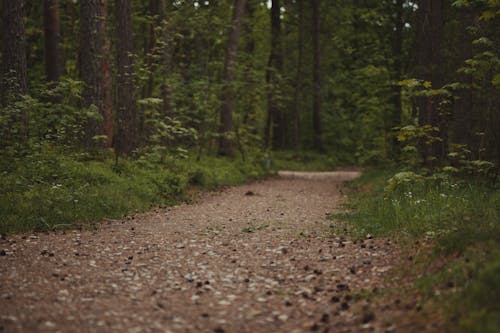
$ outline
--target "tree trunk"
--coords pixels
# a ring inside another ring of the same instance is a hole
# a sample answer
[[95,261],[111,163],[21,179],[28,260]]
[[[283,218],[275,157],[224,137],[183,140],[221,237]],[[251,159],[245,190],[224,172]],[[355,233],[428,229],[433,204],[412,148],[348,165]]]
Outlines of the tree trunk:
[[[452,132],[452,142],[454,143],[467,145],[469,149],[475,148],[474,136],[473,126],[474,128],[473,91],[472,85],[473,83],[472,75],[465,73],[460,73],[459,78],[466,86],[459,91],[458,98],[454,105],[454,126]],[[466,8],[461,8],[458,17],[463,26],[463,30],[460,31],[459,50],[458,60],[461,66],[467,60],[473,58],[473,50],[472,46],[473,38],[471,33],[467,29],[473,24],[477,14],[473,8],[468,7]]]
[[313,84],[314,88],[313,95],[313,126],[314,144],[316,150],[323,151],[321,115],[321,87],[322,89],[321,80],[320,45],[320,0],[313,0],[312,5],[313,43],[314,54],[313,59]]
[[[20,99],[22,95],[26,94],[28,90],[27,85],[27,69],[25,32],[23,11],[24,1],[20,0],[16,1],[6,0],[0,0],[1,30],[0,29],[2,45],[1,47],[2,55],[1,59],[0,84],[0,91],[1,105],[5,107],[14,103]],[[23,140],[27,138],[28,119],[26,112],[19,113],[21,114],[14,115],[10,121],[13,127],[19,128],[19,137],[15,139]]]
[[282,110],[279,104],[279,95],[278,91],[279,87],[279,76],[282,72],[283,62],[281,47],[281,8],[279,0],[272,0],[271,15],[271,50],[268,62],[268,68],[266,72],[266,81],[268,88],[268,92],[267,96],[268,102],[268,108],[265,131],[265,146],[269,148],[271,135],[272,137],[272,147],[275,149],[280,149],[284,147],[284,127],[285,127]]
[[233,130],[232,114],[233,112],[233,83],[235,76],[235,64],[237,55],[238,43],[242,22],[242,18],[245,10],[246,0],[235,0],[233,9],[232,24],[229,30],[229,37],[227,42],[225,59],[223,77],[223,99],[220,117],[219,144],[219,155],[229,156],[233,156],[232,140],[230,136]]
[[[80,39],[79,62],[79,69],[80,77],[84,84],[82,95],[84,108],[95,106],[101,115],[103,115],[103,86],[102,63],[103,38],[102,23],[101,0],[88,0],[80,2]],[[99,145],[93,137],[104,134],[103,124],[102,120],[91,117],[86,121],[83,145],[88,150],[95,150]]]
[[113,146],[113,132],[114,128],[113,123],[113,105],[112,84],[112,80],[110,66],[110,55],[111,51],[110,42],[107,32],[107,26],[108,10],[107,6],[108,0],[101,0],[102,24],[101,29],[103,34],[102,55],[102,60],[103,90],[102,92],[103,96],[102,112],[104,117],[104,133],[107,137],[106,141],[106,145],[108,148]]
[[59,0],[44,0],[44,22],[45,44],[45,64],[46,80],[49,82],[54,82],[58,81],[62,69],[61,62],[61,56],[59,44],[60,42],[60,27],[59,4]]
[[[401,94],[402,90],[399,81],[401,81],[402,74],[403,30],[404,25],[403,8],[403,0],[396,0],[395,5],[394,3],[396,16],[395,14],[393,51],[394,65],[394,81],[392,89],[392,97],[394,108],[392,117],[391,128],[387,129],[390,133],[394,128],[401,126],[402,106],[402,101]],[[396,137],[394,134],[392,142],[392,150],[393,154],[397,154],[399,145]]]
[[297,0],[298,10],[298,37],[297,46],[298,52],[296,68],[296,79],[294,93],[294,133],[295,149],[299,151],[300,145],[300,108],[301,110],[300,103],[301,98],[303,75],[302,66],[303,62],[304,40],[303,26],[304,20],[304,0]]
[[[418,6],[416,28],[416,40],[417,72],[418,78],[432,83],[432,89],[441,88],[444,82],[441,62],[442,58],[443,38],[443,0],[420,0]],[[434,141],[428,145],[426,137],[421,141],[421,152],[426,166],[433,167],[445,154],[445,141],[443,123],[440,107],[441,96],[433,96],[429,97],[423,96],[417,99],[417,103],[420,126],[428,125],[434,127],[439,128],[439,130],[433,130],[430,134],[435,137],[439,138],[443,141]]]
[[115,4],[116,14],[117,48],[117,129],[115,141],[115,145],[117,156],[124,155],[130,155],[137,145],[137,138],[136,119],[137,113],[135,76],[133,58],[133,39],[130,0],[117,0]]

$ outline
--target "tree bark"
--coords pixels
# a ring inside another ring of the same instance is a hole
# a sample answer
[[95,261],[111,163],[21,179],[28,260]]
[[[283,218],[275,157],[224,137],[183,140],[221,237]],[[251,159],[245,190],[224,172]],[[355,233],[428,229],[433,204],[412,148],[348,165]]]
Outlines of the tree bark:
[[[21,99],[21,96],[28,92],[27,81],[26,36],[25,38],[24,15],[23,11],[24,3],[22,0],[17,1],[1,0],[0,5],[1,27],[0,25],[1,45],[0,84],[0,105],[5,107],[10,106]],[[28,116],[25,110],[10,113],[7,131],[7,136],[16,136],[10,139],[16,142],[21,141],[26,141],[28,137]]]
[[5,0],[1,0],[0,4],[1,22],[2,23],[1,30],[2,44],[1,48],[2,54],[1,61],[1,101],[3,106],[6,106],[20,99],[20,96],[27,93],[27,72],[26,49],[26,43],[23,8],[24,6],[24,0],[15,1]]
[[232,140],[230,136],[233,130],[232,114],[233,112],[233,98],[234,92],[233,83],[235,76],[235,64],[237,56],[238,44],[241,28],[246,2],[246,0],[235,0],[233,9],[232,24],[229,30],[229,34],[226,49],[223,78],[223,101],[220,115],[219,146],[219,155],[228,156],[233,156]]
[[300,120],[301,112],[300,100],[302,89],[303,74],[302,65],[303,67],[304,39],[303,27],[304,21],[304,0],[297,0],[298,10],[298,31],[297,50],[298,52],[296,68],[296,76],[294,94],[294,133],[295,149],[299,151],[300,145]]
[[110,41],[107,32],[108,5],[108,0],[101,0],[102,23],[101,28],[103,38],[102,51],[102,61],[103,91],[102,111],[104,118],[104,133],[107,137],[106,142],[106,146],[109,148],[113,146],[113,137],[114,133],[113,118],[113,106],[112,83],[112,79],[110,65],[110,58],[111,50]]
[[137,133],[136,122],[137,113],[135,75],[133,59],[133,38],[130,0],[117,0],[115,4],[116,15],[117,47],[117,129],[115,141],[115,147],[117,156],[124,155],[130,155],[137,145]]
[[278,90],[279,82],[279,75],[281,74],[283,66],[283,59],[281,49],[281,8],[279,0],[272,0],[272,5],[270,13],[271,23],[271,50],[268,62],[268,67],[266,73],[266,81],[268,88],[268,92],[267,96],[268,102],[268,109],[264,136],[265,146],[269,148],[271,136],[272,138],[272,148],[277,149],[284,148],[285,143],[283,113],[279,104],[279,95]]
[[59,0],[44,0],[44,12],[45,56],[45,64],[46,80],[49,82],[54,82],[58,81],[62,69],[61,62],[61,56],[59,44],[60,42],[60,27],[59,4]]
[[312,0],[312,13],[313,47],[314,51],[313,60],[313,84],[314,88],[313,95],[313,127],[314,143],[315,149],[322,151],[323,149],[321,114],[321,90],[322,86],[321,81],[321,62],[320,51],[321,53],[320,44],[320,0]]
[[[416,28],[416,40],[417,72],[418,78],[432,83],[432,89],[436,89],[441,88],[444,82],[442,69],[443,27],[443,7],[444,5],[442,0],[420,0],[418,4]],[[431,135],[441,139],[441,141],[435,141],[429,144],[427,138],[424,138],[421,143],[421,152],[425,165],[432,168],[437,162],[445,156],[445,146],[446,148],[442,117],[439,105],[442,98],[438,96],[426,97],[428,96],[422,96],[417,99],[418,114],[420,126],[428,125],[440,129],[431,131]]]
[[[393,112],[391,124],[391,128],[387,129],[390,133],[393,129],[401,126],[402,107],[401,86],[398,84],[402,77],[402,63],[403,41],[403,29],[404,25],[403,8],[403,0],[397,0],[393,6],[395,6],[394,38],[393,45],[394,71],[394,82],[392,88]],[[393,154],[397,154],[399,145],[396,137],[394,134],[392,142],[392,150]]]
[[[100,114],[103,115],[103,85],[102,62],[103,38],[102,23],[101,0],[88,0],[80,2],[80,38],[79,61],[79,69],[80,77],[84,84],[82,95],[83,101],[83,107],[87,108],[93,106],[97,107]],[[94,118],[89,118],[86,123],[83,143],[85,148],[90,151],[96,149],[99,145],[93,137],[104,134],[103,124],[102,120]]]

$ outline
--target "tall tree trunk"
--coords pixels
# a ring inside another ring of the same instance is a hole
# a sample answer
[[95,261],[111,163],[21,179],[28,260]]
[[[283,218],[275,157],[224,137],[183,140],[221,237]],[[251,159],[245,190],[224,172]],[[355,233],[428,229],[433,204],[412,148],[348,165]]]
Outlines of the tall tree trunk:
[[246,90],[251,93],[247,101],[245,100],[246,105],[243,118],[243,125],[250,127],[253,134],[257,135],[257,125],[255,121],[256,111],[255,105],[257,104],[255,90],[255,85],[258,84],[254,77],[253,73],[254,66],[252,60],[254,56],[256,42],[253,34],[254,19],[255,7],[257,3],[255,0],[248,0],[246,4],[246,19],[242,29],[245,36],[246,44],[245,42],[244,52],[246,55],[246,61],[244,71],[244,80],[246,84]]
[[220,137],[219,142],[219,149],[218,154],[226,156],[233,156],[232,140],[230,136],[233,130],[232,114],[233,112],[233,98],[234,92],[233,83],[235,76],[235,64],[237,55],[238,43],[242,22],[242,18],[245,10],[246,0],[235,0],[233,9],[232,24],[229,30],[229,34],[226,49],[223,78],[223,98],[220,116],[220,128],[219,133]]
[[[1,52],[2,50],[0,77],[0,104],[5,107],[12,104],[20,99],[21,95],[26,94],[28,90],[27,85],[27,73],[26,44],[23,9],[24,1],[20,0],[16,1],[6,0],[0,0],[1,30],[0,29],[1,38]],[[27,115],[25,112],[15,115],[10,120],[12,126],[20,129],[18,139],[22,140],[27,138],[27,134],[28,122]]]
[[[402,75],[403,30],[404,25],[403,8],[403,0],[396,0],[395,5],[395,13],[393,50],[394,66],[394,81],[392,89],[392,93],[393,107],[394,107],[391,124],[391,128],[388,129],[389,132],[393,131],[393,128],[401,126],[402,104],[401,92],[402,92],[401,86],[399,85],[399,81],[401,81]],[[393,154],[397,154],[399,145],[396,137],[394,134],[392,142],[392,150]]]
[[54,82],[58,81],[62,69],[61,62],[61,56],[59,44],[60,42],[60,27],[59,4],[59,0],[44,0],[44,22],[45,44],[45,66],[46,78],[48,82]]
[[[444,82],[442,69],[443,27],[443,0],[420,0],[418,4],[416,28],[416,40],[417,72],[418,78],[432,83],[432,89],[440,88]],[[427,166],[431,167],[435,165],[437,161],[443,158],[445,154],[445,141],[443,125],[441,113],[439,105],[442,98],[439,96],[422,96],[417,99],[417,104],[419,115],[419,126],[427,125],[438,128],[439,130],[432,130],[431,135],[439,138],[443,141],[435,141],[430,144],[427,143],[428,139],[424,138],[421,143],[421,151],[424,162]]]
[[[80,38],[79,61],[79,69],[80,77],[84,84],[82,95],[83,101],[83,106],[87,108],[93,105],[97,108],[100,114],[103,115],[103,86],[102,63],[103,38],[102,23],[101,0],[88,0],[80,2]],[[95,136],[104,134],[103,124],[102,120],[92,117],[87,120],[85,125],[84,142],[84,147],[88,150],[94,150],[99,146],[94,139]]]
[[281,49],[281,8],[279,0],[272,0],[272,5],[270,14],[271,22],[271,50],[268,62],[268,68],[266,72],[266,82],[268,86],[268,92],[267,96],[268,102],[268,109],[264,136],[265,142],[265,146],[269,148],[271,136],[272,136],[272,147],[275,149],[280,149],[284,147],[284,129],[283,114],[279,102],[279,95],[278,91],[279,87],[279,77],[282,71],[283,65],[283,59]]
[[[469,150],[475,146],[473,133],[474,119],[473,100],[472,75],[467,73],[461,73],[458,79],[467,86],[459,90],[458,99],[454,105],[454,123],[451,140],[454,143],[467,145]],[[472,58],[473,54],[472,44],[473,40],[472,34],[467,29],[473,24],[477,14],[470,6],[465,8],[461,8],[458,17],[464,29],[460,32],[458,60],[461,66],[467,60]]]
[[297,50],[298,52],[296,68],[296,77],[294,93],[294,133],[295,149],[299,151],[300,145],[300,133],[301,99],[303,75],[302,64],[303,66],[304,40],[304,34],[303,30],[304,18],[304,0],[297,0],[298,10],[298,31]]
[[124,155],[128,155],[137,147],[137,138],[136,119],[137,113],[135,76],[133,60],[133,39],[130,0],[117,0],[115,4],[116,14],[117,49],[117,128],[115,142],[117,156]]
[[313,84],[314,88],[313,95],[313,132],[315,149],[322,151],[323,149],[321,114],[321,90],[322,86],[321,83],[320,42],[320,0],[313,0],[312,2],[313,46],[314,51],[313,62]]
[[102,61],[103,91],[102,111],[104,118],[104,133],[107,137],[106,141],[106,145],[108,148],[113,146],[113,137],[114,133],[113,118],[113,105],[112,84],[112,80],[110,66],[110,58],[111,48],[107,30],[108,6],[108,0],[101,0],[102,25],[101,27],[103,39],[102,50]]

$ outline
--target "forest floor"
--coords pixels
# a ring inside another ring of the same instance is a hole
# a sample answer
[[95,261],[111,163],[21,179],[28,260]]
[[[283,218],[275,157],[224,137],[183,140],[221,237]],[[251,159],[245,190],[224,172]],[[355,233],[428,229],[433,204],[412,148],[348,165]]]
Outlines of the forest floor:
[[135,215],[123,220],[106,220],[94,230],[76,230],[7,236],[0,240],[0,332],[308,332],[391,332],[426,331],[431,329],[431,323],[419,321],[419,306],[410,298],[400,297],[390,290],[404,283],[394,271],[402,261],[403,251],[395,241],[386,239],[351,240],[335,229],[328,218],[344,199],[338,185],[359,176],[357,171],[340,171],[325,173],[283,173],[277,177],[242,186],[201,193],[191,203]]

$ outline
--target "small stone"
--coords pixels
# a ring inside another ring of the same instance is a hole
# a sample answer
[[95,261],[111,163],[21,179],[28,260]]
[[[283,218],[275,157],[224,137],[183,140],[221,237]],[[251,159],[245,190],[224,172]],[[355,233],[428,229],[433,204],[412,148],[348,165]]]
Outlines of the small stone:
[[337,296],[332,296],[330,301],[334,303],[336,303],[340,302],[340,298]]
[[217,327],[214,329],[214,333],[225,333],[225,330],[221,327]]
[[365,324],[370,322],[374,320],[375,318],[375,316],[373,312],[366,312],[365,314],[364,312],[362,319],[362,323]]
[[348,285],[344,284],[338,284],[337,287],[338,290],[341,291],[346,291],[350,290]]
[[7,255],[6,251],[2,249],[1,251],[0,249],[0,256],[6,256]]

